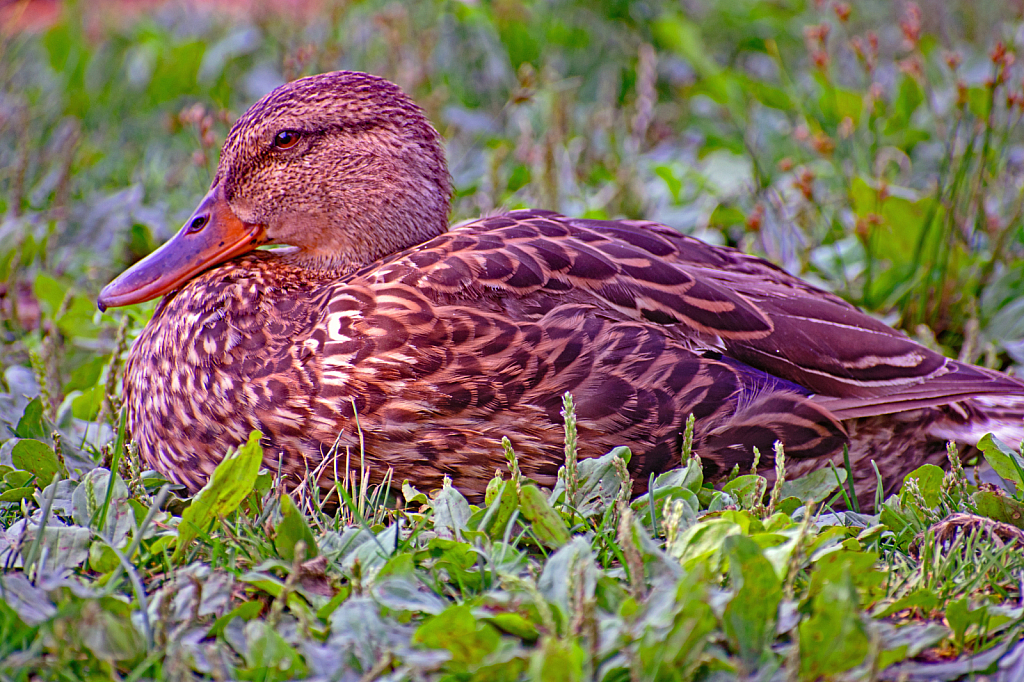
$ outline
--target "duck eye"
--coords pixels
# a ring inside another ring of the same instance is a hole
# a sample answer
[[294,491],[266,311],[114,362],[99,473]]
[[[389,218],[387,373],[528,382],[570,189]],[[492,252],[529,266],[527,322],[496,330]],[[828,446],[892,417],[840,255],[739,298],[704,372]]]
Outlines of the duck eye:
[[294,147],[300,139],[300,133],[293,130],[284,130],[277,133],[274,139],[274,146],[276,149],[285,150]]
[[201,231],[205,227],[209,220],[208,216],[200,215],[193,219],[188,226],[187,231],[189,234]]

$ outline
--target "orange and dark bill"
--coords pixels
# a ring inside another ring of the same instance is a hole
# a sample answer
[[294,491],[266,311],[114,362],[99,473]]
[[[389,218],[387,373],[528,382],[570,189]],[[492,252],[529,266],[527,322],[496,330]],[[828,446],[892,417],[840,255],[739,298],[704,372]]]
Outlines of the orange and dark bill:
[[147,301],[174,290],[205,269],[252,250],[266,241],[263,226],[243,223],[230,209],[219,186],[214,186],[204,198],[183,228],[165,244],[124,272],[101,291],[97,301],[100,310]]

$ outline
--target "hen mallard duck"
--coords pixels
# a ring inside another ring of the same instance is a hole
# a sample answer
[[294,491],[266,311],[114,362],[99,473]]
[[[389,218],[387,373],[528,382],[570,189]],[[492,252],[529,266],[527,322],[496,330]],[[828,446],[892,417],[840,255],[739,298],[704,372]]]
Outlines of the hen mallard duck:
[[[393,83],[361,72],[334,72],[288,82],[259,101],[230,129],[210,191],[178,234],[104,288],[98,300],[101,309],[165,297],[130,352],[123,385],[130,429],[146,463],[194,491],[203,485],[226,450],[261,430],[267,466],[296,481],[319,469],[329,454],[364,451],[371,471],[438,488],[446,475],[469,497],[478,499],[503,459],[500,438],[509,436],[526,476],[551,485],[563,461],[561,395],[575,396],[581,456],[596,456],[624,443],[634,450],[630,468],[640,491],[651,474],[679,465],[682,427],[691,412],[696,418],[694,444],[712,478],[751,462],[753,446],[767,456],[778,439],[795,474],[837,458],[848,444],[860,495],[872,499],[877,462],[888,488],[921,462],[942,462],[947,438],[972,443],[989,430],[1017,442],[1024,433],[1024,382],[997,372],[951,360],[914,342],[842,300],[756,257],[701,242],[654,222],[578,220],[547,211],[521,210],[488,217],[448,230],[451,185],[441,139],[419,108]],[[291,248],[257,250],[268,243]]]

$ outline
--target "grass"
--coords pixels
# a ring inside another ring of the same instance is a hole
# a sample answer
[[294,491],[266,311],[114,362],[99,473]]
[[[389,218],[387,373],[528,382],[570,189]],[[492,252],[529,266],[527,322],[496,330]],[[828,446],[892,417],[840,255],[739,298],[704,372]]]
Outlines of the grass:
[[[566,467],[552,492],[496,472],[483,507],[472,506],[449,484],[428,497],[406,482],[399,502],[378,486],[342,488],[343,506],[335,512],[282,495],[267,471],[255,431],[249,443],[225,458],[207,486],[191,499],[124,458],[117,477],[100,467],[68,480],[53,449],[35,438],[18,440],[11,454],[16,467],[3,467],[4,533],[1,537],[0,674],[6,679],[115,677],[151,680],[187,676],[240,679],[362,678],[417,679],[709,679],[716,678],[873,679],[884,668],[947,679],[995,670],[1001,657],[1015,655],[1024,622],[1020,605],[1022,495],[997,494],[969,484],[951,448],[952,474],[928,464],[909,475],[903,489],[874,516],[827,511],[842,498],[845,475],[826,470],[800,480],[777,483],[765,505],[766,480],[755,474],[737,476],[717,490],[704,483],[697,455],[654,479],[648,494],[630,501],[626,447]],[[1000,501],[1014,525],[982,510],[988,495]],[[1024,458],[992,440],[992,462]],[[30,413],[18,429],[32,429]],[[510,474],[519,467],[512,452]]]
[[860,679],[1010,675],[1020,656],[1024,458],[993,438],[981,442],[982,457],[1008,484],[1008,493],[973,481],[951,448],[949,471],[922,466],[872,515],[830,509],[857,499],[846,470],[832,469],[786,481],[783,449],[776,450],[777,484],[739,470],[717,490],[704,482],[699,457],[688,445],[679,469],[650,480],[648,495],[631,501],[624,447],[595,460],[577,460],[571,401],[566,403],[566,466],[554,491],[540,490],[520,474],[510,443],[503,443],[510,470],[495,477],[479,509],[450,487],[422,492],[406,481],[383,487],[353,452],[332,493],[309,489],[281,498],[252,441],[227,458],[206,490],[191,498],[142,467],[125,435],[119,375],[128,348],[153,311],[153,304],[100,315],[93,298],[105,281],[175,231],[207,187],[227,127],[253,100],[283,79],[340,67],[372,71],[397,81],[421,103],[448,141],[459,221],[499,207],[537,206],[582,216],[652,218],[710,240],[765,255],[952,356],[1008,370],[1024,363],[1022,69],[1013,52],[1022,17],[996,5],[805,2],[602,3],[318,2],[284,17],[262,2],[244,17],[176,7],[135,14],[72,2],[48,29],[0,34],[0,562],[0,679],[242,679]]

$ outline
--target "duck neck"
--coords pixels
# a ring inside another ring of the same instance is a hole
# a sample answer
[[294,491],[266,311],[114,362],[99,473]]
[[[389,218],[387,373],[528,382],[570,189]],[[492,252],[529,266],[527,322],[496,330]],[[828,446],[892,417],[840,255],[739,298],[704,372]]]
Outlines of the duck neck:
[[343,222],[344,228],[324,229],[320,226],[304,234],[292,234],[293,238],[283,242],[292,246],[273,251],[281,262],[302,269],[341,276],[349,274],[391,255],[422,244],[446,232],[448,228],[446,214],[438,214],[428,221],[428,217],[407,214],[351,216]]
[[314,252],[296,247],[287,247],[270,250],[280,263],[321,276],[338,278],[349,275],[362,268],[366,264],[357,259],[347,258],[335,253],[318,251]]

